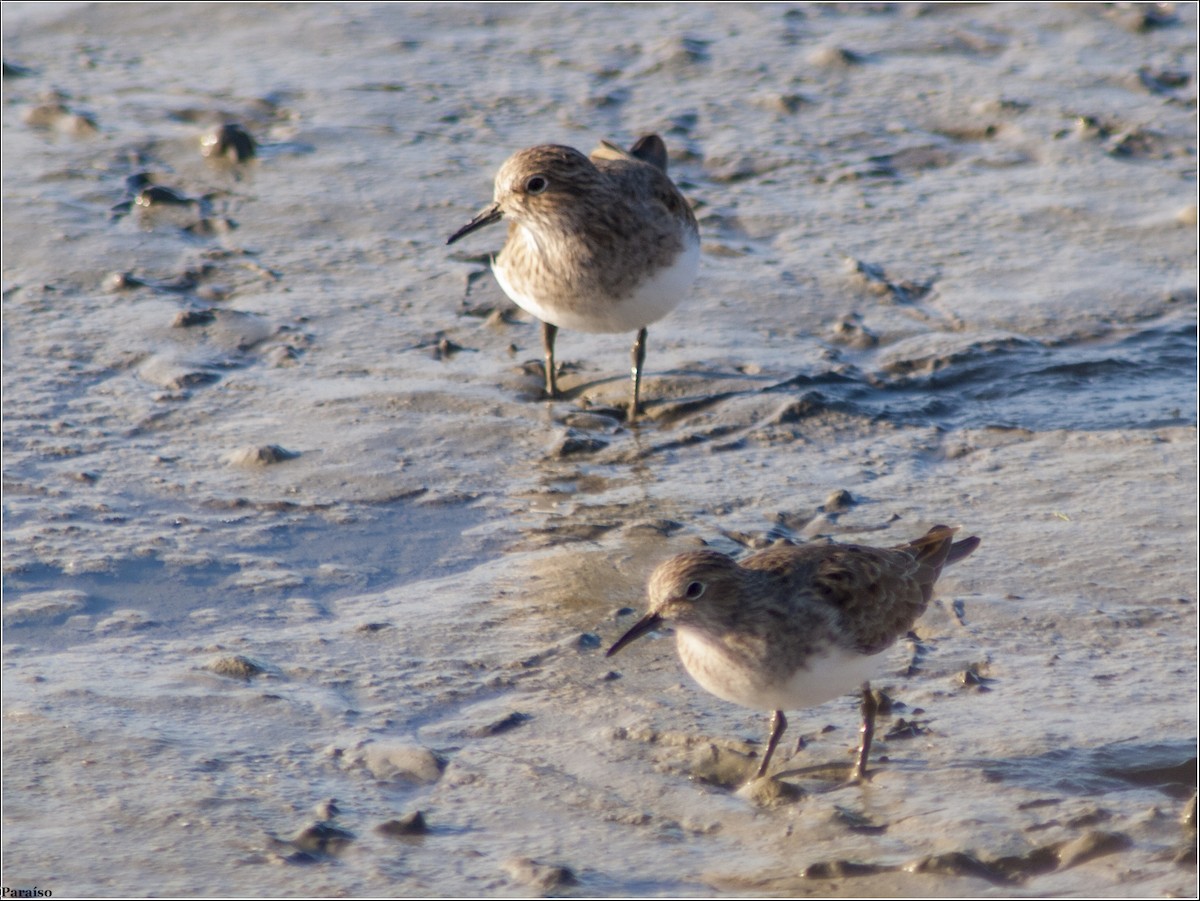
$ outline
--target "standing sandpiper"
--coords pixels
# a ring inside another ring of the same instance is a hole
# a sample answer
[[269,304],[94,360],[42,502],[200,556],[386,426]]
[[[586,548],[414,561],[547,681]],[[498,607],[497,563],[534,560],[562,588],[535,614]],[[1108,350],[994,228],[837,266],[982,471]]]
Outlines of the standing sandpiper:
[[776,547],[739,561],[711,550],[684,553],[658,565],[649,582],[650,611],[608,650],[608,657],[669,618],[676,627],[678,652],[687,670],[701,686],[722,699],[754,709],[773,711],[772,731],[755,778],[763,777],[787,724],[782,710],[813,707],[860,686],[862,694],[861,740],[852,779],[864,779],[877,706],[867,681],[878,665],[877,656],[908,631],[927,606],[943,567],[969,556],[981,542],[974,536],[954,543],[954,529],[938,525],[916,541],[891,549],[846,545]]
[[559,397],[553,347],[559,327],[595,333],[637,332],[632,354],[632,398],[628,419],[637,418],[648,325],[664,317],[684,298],[696,276],[700,252],[698,227],[690,207],[667,175],[667,147],[656,134],[640,138],[628,152],[606,142],[589,156],[562,145],[540,145],[517,152],[502,165],[495,178],[494,201],[448,239],[449,244],[479,228],[505,218],[509,220],[508,239],[492,266],[502,290],[518,305],[543,322],[546,396]]

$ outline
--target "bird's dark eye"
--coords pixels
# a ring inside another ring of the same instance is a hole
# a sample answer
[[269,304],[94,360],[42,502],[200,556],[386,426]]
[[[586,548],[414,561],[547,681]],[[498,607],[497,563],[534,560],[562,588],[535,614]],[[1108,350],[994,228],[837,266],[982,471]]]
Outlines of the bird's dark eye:
[[686,586],[685,593],[685,597],[689,600],[693,601],[698,599],[703,595],[706,586],[703,582],[697,581],[693,581]]
[[544,192],[548,186],[548,181],[544,176],[538,175],[534,175],[528,179],[525,185],[525,189],[528,194],[535,195]]

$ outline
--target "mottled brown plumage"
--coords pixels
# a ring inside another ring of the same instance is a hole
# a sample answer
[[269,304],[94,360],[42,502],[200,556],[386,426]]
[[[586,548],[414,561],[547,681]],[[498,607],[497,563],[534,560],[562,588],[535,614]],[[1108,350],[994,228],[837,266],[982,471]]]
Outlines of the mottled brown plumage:
[[686,294],[695,275],[699,256],[698,230],[692,210],[666,174],[667,151],[660,137],[648,134],[626,152],[606,142],[589,157],[562,145],[539,145],[515,153],[501,167],[495,178],[494,202],[448,239],[448,244],[481,227],[504,218],[510,222],[506,244],[493,261],[493,271],[508,297],[543,322],[547,396],[558,397],[553,346],[558,327],[603,333],[639,330],[633,353],[633,395],[629,417],[637,416],[647,326],[670,312]]
[[873,727],[874,712],[867,681],[875,666],[873,658],[907,632],[929,604],[934,586],[944,566],[968,556],[980,543],[975,537],[953,542],[954,529],[936,525],[925,536],[890,550],[856,545],[818,545],[775,547],[738,562],[713,550],[690,552],[665,561],[652,574],[649,585],[650,612],[609,649],[610,655],[667,619],[676,626],[678,651],[689,673],[710,692],[742,706],[773,711],[774,728],[757,775],[763,776],[786,722],[782,710],[814,706],[861,685],[864,699],[863,741],[854,775],[864,775]]

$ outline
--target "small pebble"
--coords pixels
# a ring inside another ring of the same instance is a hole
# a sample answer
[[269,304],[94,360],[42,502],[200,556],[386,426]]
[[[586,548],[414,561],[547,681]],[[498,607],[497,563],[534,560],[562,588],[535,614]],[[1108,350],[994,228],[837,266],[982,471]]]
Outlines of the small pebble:
[[325,823],[315,823],[303,829],[291,840],[291,844],[299,851],[310,854],[329,855],[338,855],[354,840],[354,834]]
[[287,450],[277,445],[263,445],[246,447],[230,452],[225,458],[226,463],[233,466],[254,467],[268,466],[298,457],[300,453]]
[[374,828],[377,833],[388,836],[400,836],[423,835],[428,833],[428,827],[421,811],[418,810],[396,819],[388,820]]
[[246,657],[239,655],[220,658],[207,664],[206,668],[219,675],[231,678],[246,680],[266,672],[265,668]]
[[201,152],[204,157],[212,159],[224,158],[232,162],[244,162],[254,157],[257,153],[257,144],[253,137],[241,126],[235,123],[226,123],[201,137]]
[[823,506],[824,512],[831,512],[840,511],[848,509],[856,504],[855,499],[849,491],[844,489],[840,489],[831,493],[826,499]]
[[159,185],[152,185],[142,189],[136,194],[135,201],[137,206],[147,208],[154,206],[177,206],[193,204],[194,200],[170,188]]
[[517,882],[545,891],[578,884],[578,879],[568,867],[542,863],[527,857],[507,859],[503,865],[504,872]]

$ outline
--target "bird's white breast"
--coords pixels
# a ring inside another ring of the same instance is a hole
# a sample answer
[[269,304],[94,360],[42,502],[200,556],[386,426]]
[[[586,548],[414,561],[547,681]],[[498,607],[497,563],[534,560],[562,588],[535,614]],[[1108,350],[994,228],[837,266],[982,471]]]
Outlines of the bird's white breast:
[[878,656],[867,656],[840,648],[832,648],[812,655],[802,667],[789,672],[770,661],[749,661],[732,654],[720,643],[698,629],[677,628],[677,644],[681,659],[692,677],[706,690],[723,699],[752,709],[769,710],[795,710],[816,706],[857,689],[870,678],[878,666]]
[[[648,271],[645,277],[635,282],[627,295],[615,299],[599,293],[587,293],[586,286],[579,286],[579,292],[569,296],[563,291],[538,291],[527,282],[519,289],[505,267],[499,264],[493,267],[498,282],[505,293],[519,306],[540,320],[562,328],[592,333],[620,333],[637,330],[661,319],[674,309],[689,292],[697,273],[700,256],[700,243],[697,235],[689,233],[685,238],[683,248],[671,263]],[[532,251],[537,252],[537,238],[527,229],[521,226],[509,240],[522,240],[529,244]]]

